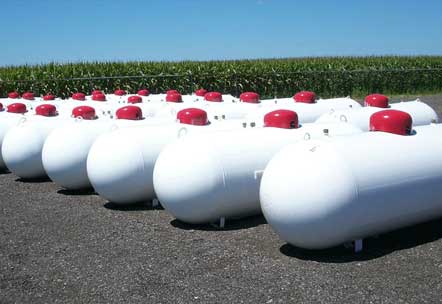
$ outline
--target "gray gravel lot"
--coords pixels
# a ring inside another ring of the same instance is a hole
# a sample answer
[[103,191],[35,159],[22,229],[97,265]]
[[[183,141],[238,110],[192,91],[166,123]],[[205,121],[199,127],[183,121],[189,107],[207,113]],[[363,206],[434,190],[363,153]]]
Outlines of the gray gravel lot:
[[[145,204],[120,209],[92,193],[63,191],[48,180],[23,181],[11,174],[0,174],[0,303],[118,303],[122,302],[177,303],[285,303],[289,302],[340,303],[433,303],[442,301],[442,219],[365,240],[365,250],[358,255],[343,247],[320,251],[306,251],[289,246],[279,239],[261,216],[227,223],[227,229],[219,230],[211,226],[191,226],[178,222],[163,210]],[[436,108],[439,114],[442,110],[442,95],[434,95],[421,98]]]

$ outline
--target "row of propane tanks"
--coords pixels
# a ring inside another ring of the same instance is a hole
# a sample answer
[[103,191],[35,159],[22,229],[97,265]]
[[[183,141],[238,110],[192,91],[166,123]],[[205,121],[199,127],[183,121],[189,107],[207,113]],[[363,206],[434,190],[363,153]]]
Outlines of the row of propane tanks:
[[[375,94],[365,97],[365,108],[351,98],[317,99],[312,92],[299,92],[293,98],[260,100],[258,94],[251,92],[243,93],[239,99],[215,92],[207,92],[181,96],[177,91],[171,91],[164,94],[124,95],[121,91],[108,96],[96,91],[90,96],[74,96],[68,100],[49,99],[33,100],[29,96],[13,94],[1,101],[7,110],[0,112],[0,166],[23,178],[37,178],[47,176],[63,188],[74,190],[92,187],[101,196],[116,204],[126,204],[148,201],[159,201],[165,209],[180,220],[189,223],[206,223],[262,213],[281,238],[294,245],[310,249],[325,248],[433,218],[442,214],[442,204],[439,200],[442,178],[442,127],[437,123],[437,115],[433,109],[419,100],[389,104],[386,96]],[[135,105],[125,105],[132,98],[141,100]],[[98,94],[104,95],[104,102],[93,96]]]

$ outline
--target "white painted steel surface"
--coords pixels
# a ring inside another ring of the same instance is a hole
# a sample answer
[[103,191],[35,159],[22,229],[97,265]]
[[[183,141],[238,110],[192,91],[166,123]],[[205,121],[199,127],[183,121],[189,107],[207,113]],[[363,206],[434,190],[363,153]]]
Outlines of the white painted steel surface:
[[50,132],[56,128],[67,124],[69,120],[56,117],[48,117],[36,116],[31,119],[24,119],[19,123],[9,129],[4,138],[0,151],[6,166],[11,172],[20,177],[25,178],[35,178],[46,176],[42,162],[42,149],[45,141]]
[[311,249],[326,248],[435,218],[442,215],[441,187],[442,181],[442,125],[429,125],[415,128],[415,135],[404,136],[380,132],[372,132],[325,141],[307,141],[285,147],[271,160],[266,168],[261,182],[260,197],[263,213],[268,222],[282,239],[296,246]]

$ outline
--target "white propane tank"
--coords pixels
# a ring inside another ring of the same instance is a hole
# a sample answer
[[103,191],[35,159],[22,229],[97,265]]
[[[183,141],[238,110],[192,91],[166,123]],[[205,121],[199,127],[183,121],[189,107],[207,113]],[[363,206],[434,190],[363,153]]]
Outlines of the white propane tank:
[[371,130],[385,132],[371,132],[325,141],[306,141],[286,147],[273,157],[266,168],[261,182],[260,197],[263,214],[271,226],[282,239],[293,245],[308,249],[322,249],[436,218],[442,215],[441,189],[442,179],[442,125],[436,124],[417,127],[408,135],[411,128],[411,117],[403,112],[392,110],[375,113],[371,119]]
[[[28,113],[27,107],[24,103],[18,102],[9,104],[4,110],[2,103],[0,109],[0,151],[1,153],[2,144],[5,136],[10,129],[11,128],[19,123]],[[5,171],[6,167],[2,156],[0,152],[0,171]]]
[[368,131],[369,127],[369,120],[372,114],[389,108],[406,112],[410,114],[413,120],[413,124],[416,126],[429,124],[433,122],[437,122],[438,118],[436,112],[429,106],[418,99],[414,101],[403,102],[388,104],[388,97],[380,94],[373,94],[367,96],[365,99],[365,107],[350,111],[346,110],[335,110],[328,113],[324,114],[315,121],[318,123],[347,122],[352,124],[365,131]]
[[36,178],[45,176],[45,172],[42,165],[41,156],[41,151],[45,140],[47,136],[55,127],[59,127],[63,124],[69,123],[67,120],[54,118],[52,119],[47,118],[45,119],[34,119],[31,121],[23,120],[18,125],[11,128],[9,130],[4,138],[1,149],[1,153],[5,164],[9,171],[22,178]]
[[[139,120],[141,111],[132,111],[137,106],[126,106],[121,109],[131,108],[132,110],[120,112],[116,110],[116,114],[120,119],[115,120],[105,119],[95,120],[81,119],[69,124],[53,130],[47,137],[43,146],[42,153],[42,160],[44,169],[49,178],[57,184],[67,189],[81,189],[90,187],[86,169],[87,156],[90,148],[96,139],[103,134],[122,127],[150,125],[161,125],[174,123],[176,119],[170,117],[154,119],[149,119]],[[107,153],[113,153],[113,151],[107,151]]]
[[277,110],[265,116],[265,128],[248,129],[231,131],[218,132],[211,134],[201,134],[185,137],[167,146],[160,154],[156,163],[153,176],[155,193],[164,208],[178,219],[188,223],[207,223],[223,218],[241,217],[260,213],[259,196],[259,186],[262,173],[267,163],[275,153],[288,144],[313,138],[330,137],[362,133],[360,130],[348,124],[304,124],[298,128],[298,119],[295,112],[286,110]]
[[218,122],[214,121],[207,124],[207,113],[199,109],[193,108],[183,110],[176,115],[181,123],[158,126],[154,127],[150,126],[120,129],[100,137],[91,148],[87,161],[87,172],[91,183],[96,192],[103,197],[115,203],[124,204],[150,200],[155,198],[152,181],[154,165],[159,154],[165,145],[187,134],[210,132],[217,130],[241,129],[245,126],[250,127],[245,122],[232,120]]

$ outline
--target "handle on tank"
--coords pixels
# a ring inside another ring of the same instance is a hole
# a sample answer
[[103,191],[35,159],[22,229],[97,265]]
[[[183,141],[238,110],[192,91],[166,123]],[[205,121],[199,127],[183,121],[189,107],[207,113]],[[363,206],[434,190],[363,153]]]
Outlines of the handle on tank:
[[187,134],[188,133],[188,129],[185,127],[183,127],[179,129],[177,134],[177,138],[181,138]]
[[27,120],[28,119],[24,116],[20,118],[17,125],[19,126],[24,124]]
[[340,121],[343,122],[348,122],[348,119],[347,118],[343,113],[340,117]]

